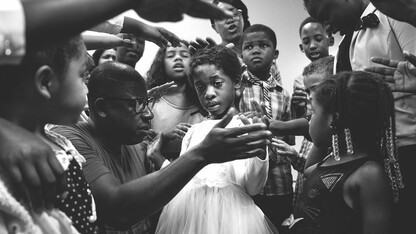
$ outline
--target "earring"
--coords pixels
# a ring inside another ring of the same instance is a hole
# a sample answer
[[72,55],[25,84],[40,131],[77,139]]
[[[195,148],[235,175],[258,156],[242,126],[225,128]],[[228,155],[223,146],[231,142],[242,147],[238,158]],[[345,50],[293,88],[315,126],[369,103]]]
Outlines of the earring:
[[332,140],[332,147],[333,155],[335,160],[338,161],[340,160],[338,144],[338,136],[336,132],[336,128],[333,126],[330,127],[333,129]]
[[347,154],[351,155],[352,153],[353,155],[353,148],[351,134],[349,128],[345,128],[344,131],[345,135],[345,139],[347,150]]

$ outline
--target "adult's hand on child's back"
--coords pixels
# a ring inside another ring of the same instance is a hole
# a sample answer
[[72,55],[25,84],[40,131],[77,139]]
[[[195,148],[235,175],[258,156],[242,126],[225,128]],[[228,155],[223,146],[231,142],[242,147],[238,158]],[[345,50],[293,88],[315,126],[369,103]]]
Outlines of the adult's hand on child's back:
[[62,192],[66,182],[64,175],[64,171],[51,148],[37,136],[30,132],[22,128],[3,119],[0,119],[0,158],[1,174],[5,176],[12,184],[12,188],[16,188],[18,193],[17,196],[25,200],[34,210],[38,212],[52,209],[56,200],[58,194]]
[[265,153],[265,147],[269,142],[267,138],[272,134],[268,131],[266,125],[262,123],[258,123],[232,128],[225,128],[234,116],[236,112],[234,108],[230,108],[227,114],[214,127],[200,144],[193,150],[198,150],[201,155],[203,156],[207,163],[217,163],[253,157]]

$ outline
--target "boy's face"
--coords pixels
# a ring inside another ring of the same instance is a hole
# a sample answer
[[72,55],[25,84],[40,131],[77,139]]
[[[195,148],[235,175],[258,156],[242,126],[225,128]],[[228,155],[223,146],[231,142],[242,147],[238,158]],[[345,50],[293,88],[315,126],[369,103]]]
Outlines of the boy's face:
[[52,112],[56,113],[57,117],[53,121],[54,124],[64,124],[62,125],[75,124],[78,120],[80,115],[86,105],[88,89],[85,83],[85,79],[89,73],[87,69],[87,52],[85,47],[82,43],[82,47],[79,55],[72,58],[68,64],[67,68],[61,76],[56,78],[56,92],[51,93],[50,106]]
[[325,57],[329,55],[329,46],[331,46],[331,41],[328,37],[321,23],[311,22],[306,24],[302,27],[301,34],[301,44],[299,45],[302,52],[304,52],[306,56],[309,60],[314,61],[320,58]]
[[345,34],[349,30],[353,30],[360,19],[362,13],[366,6],[363,0],[310,0],[310,2],[307,6],[307,10],[311,17],[323,22],[329,21],[333,28],[333,32],[340,31],[341,35]]
[[166,74],[170,79],[176,82],[180,82],[182,83],[186,81],[186,79],[187,73],[189,69],[190,59],[190,54],[189,50],[187,46],[183,44],[182,43],[180,47],[167,47],[164,59],[164,66]]
[[275,48],[272,42],[269,38],[266,33],[262,32],[253,32],[245,35],[242,46],[242,57],[244,62],[247,66],[247,69],[254,74],[263,73],[269,71],[271,66],[274,59],[277,59],[278,55],[278,51]]
[[200,102],[204,109],[205,109],[216,119],[222,118],[228,110],[233,104],[235,95],[235,90],[239,85],[234,83],[229,76],[224,73],[223,69],[218,69],[217,66],[209,64],[204,64],[196,67],[194,73],[194,86]]
[[310,74],[312,75],[308,75],[304,76],[304,85],[306,90],[309,94],[310,99],[312,99],[314,95],[314,93],[316,86],[320,84],[325,78],[325,75],[321,74]]
[[231,18],[220,20],[215,20],[213,26],[214,29],[220,36],[225,43],[233,43],[238,42],[243,32],[244,24],[242,15],[240,11],[231,5],[227,3],[220,2],[218,5],[219,8],[225,9],[233,12],[234,16]]

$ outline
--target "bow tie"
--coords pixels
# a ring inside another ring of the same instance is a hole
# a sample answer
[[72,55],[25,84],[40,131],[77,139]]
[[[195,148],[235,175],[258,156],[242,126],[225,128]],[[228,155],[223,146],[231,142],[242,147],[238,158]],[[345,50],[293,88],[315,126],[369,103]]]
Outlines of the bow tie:
[[374,28],[378,26],[380,22],[378,16],[373,13],[371,13],[366,16],[362,17],[361,20],[360,24],[356,31],[368,28]]

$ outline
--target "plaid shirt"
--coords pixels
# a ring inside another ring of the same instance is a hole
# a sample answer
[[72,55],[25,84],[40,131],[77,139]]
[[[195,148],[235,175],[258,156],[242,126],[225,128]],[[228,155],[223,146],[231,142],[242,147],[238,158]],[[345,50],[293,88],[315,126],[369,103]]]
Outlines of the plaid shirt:
[[[263,191],[261,194],[270,196],[271,195],[285,195],[293,193],[293,188],[292,186],[293,180],[291,172],[291,166],[289,162],[286,158],[278,156],[276,161],[269,161],[269,171],[267,180]],[[290,96],[289,94],[276,79],[274,72],[267,81],[270,87],[269,94],[271,98],[271,106],[273,119],[285,121],[290,120]],[[241,112],[255,111],[249,100],[253,99],[259,103],[263,102],[263,94],[262,87],[259,85],[252,84],[248,82],[248,71],[243,71],[242,78],[244,89],[240,98],[239,108]],[[288,141],[287,139],[288,144],[295,145],[295,139],[293,135]],[[269,153],[273,153],[270,150]]]

